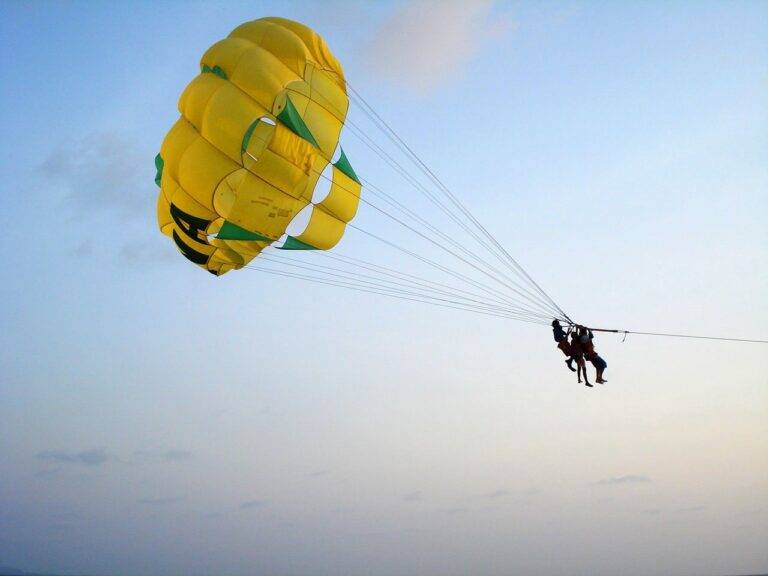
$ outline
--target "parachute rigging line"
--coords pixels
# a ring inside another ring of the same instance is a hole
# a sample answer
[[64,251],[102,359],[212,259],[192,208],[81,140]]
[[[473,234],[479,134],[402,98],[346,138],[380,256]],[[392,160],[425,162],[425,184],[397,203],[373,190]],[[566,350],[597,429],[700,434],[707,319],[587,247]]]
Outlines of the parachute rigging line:
[[[393,291],[400,291],[412,295],[417,295],[411,292],[406,292],[403,288],[420,291],[418,295],[433,298],[442,299],[441,296],[449,296],[455,299],[466,300],[465,304],[482,308],[543,321],[548,321],[549,317],[532,313],[519,309],[514,309],[494,303],[470,298],[453,292],[415,285],[396,282],[365,274],[360,274],[337,268],[306,263],[296,264],[297,260],[292,259],[282,256],[275,258],[268,256],[263,256],[264,260],[327,275],[336,278],[353,281]],[[424,290],[428,294],[421,294]]]
[[[342,255],[336,252],[332,254],[324,252],[311,252],[311,254],[335,260],[351,266],[355,266],[365,270],[369,270],[382,275],[397,278],[411,279],[416,283],[423,283],[441,288],[445,288],[480,298],[485,298],[485,296],[464,290],[450,285],[421,278],[417,276],[385,267],[366,261],[347,256]],[[502,299],[495,297],[490,299],[496,303],[507,304]]]
[[243,267],[250,270],[259,271],[274,275],[301,279],[321,284],[346,288],[357,291],[383,295],[402,300],[424,303],[436,306],[466,311],[529,323],[548,325],[547,321],[520,318],[510,314],[499,313],[459,303],[453,303],[449,300],[442,302],[436,302],[424,297],[412,297],[384,289],[378,289],[361,286],[352,282],[343,282],[301,274],[249,265]]
[[511,256],[488,230],[482,225],[423,161],[375,110],[347,80],[346,84],[357,99],[352,99],[388,138],[418,167],[430,178],[435,185],[480,231],[532,285],[545,298],[564,316],[568,319],[568,316],[515,259]]
[[[504,286],[521,297],[529,301],[529,305],[536,306],[549,315],[558,311],[542,302],[535,300],[498,277],[463,257],[447,247],[396,217],[367,199],[360,197],[360,201],[422,238],[466,264]],[[351,223],[347,223],[347,226],[368,233]],[[353,192],[338,184],[339,189],[351,194]],[[326,175],[320,174],[322,178],[331,181]],[[372,237],[379,239],[381,238],[371,234]]]
[[[354,97],[349,100],[356,104],[374,125],[381,131],[420,169],[426,174],[437,188],[489,239],[506,258],[502,258],[499,253],[492,249],[472,230],[431,193],[399,163],[361,129],[348,118],[344,122],[356,136],[424,194],[438,207],[481,245],[509,268],[513,272],[527,282],[547,301],[549,306],[564,318],[568,318],[564,312],[522,267],[480,223],[431,170],[395,132],[354,88],[349,82],[345,81],[346,86],[353,92]],[[320,68],[327,76],[328,69]],[[484,265],[489,266],[484,260]]]
[[[457,246],[472,258],[489,268],[493,272],[521,289],[514,288],[497,277],[469,261],[418,230],[414,228],[362,196],[358,197],[356,193],[339,183],[335,183],[337,188],[357,198],[362,202],[426,240],[430,242],[466,264],[479,271],[528,301],[524,308],[532,311],[537,308],[544,312],[546,317],[558,316],[558,310],[554,308],[535,294],[529,291],[475,254],[450,239],[450,243]],[[334,185],[333,180],[318,170],[311,170],[320,177]],[[328,207],[322,206],[323,210],[338,218]],[[518,304],[524,304],[514,297],[510,299]],[[363,231],[362,230],[348,222],[347,226]],[[381,239],[375,235],[370,235],[374,238]],[[430,225],[430,229],[435,228]]]
[[[447,216],[476,241],[482,247],[509,268],[508,262],[500,257],[485,241],[460,218],[441,202],[434,194],[412,175],[398,162],[350,120],[348,118],[344,126],[350,125],[354,128],[349,131],[363,142],[367,147],[386,162],[405,179],[409,182],[414,189],[425,196]],[[414,218],[460,250],[483,262],[485,266],[495,270],[489,263],[470,251],[466,248],[432,225],[396,200],[392,196],[385,193],[365,178],[361,178],[361,182],[370,190],[376,191],[388,197],[390,203],[397,203],[401,211],[406,211]],[[517,282],[504,275],[506,279],[533,297],[540,298],[538,294],[529,290]],[[509,269],[523,281],[530,283],[521,273],[513,268]]]
[[590,328],[590,330],[598,332],[613,333],[628,335],[628,334],[678,338],[710,340],[749,343],[768,344],[768,340],[752,339],[697,335],[670,333],[645,332],[624,330],[620,329],[612,329]]

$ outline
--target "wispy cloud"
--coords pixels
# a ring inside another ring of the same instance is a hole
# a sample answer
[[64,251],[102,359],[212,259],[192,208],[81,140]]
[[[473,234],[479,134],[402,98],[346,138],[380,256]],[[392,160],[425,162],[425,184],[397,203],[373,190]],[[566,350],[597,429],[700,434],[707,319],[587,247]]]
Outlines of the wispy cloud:
[[266,506],[266,501],[262,500],[254,500],[256,499],[244,502],[240,504],[240,509],[244,510],[251,509],[261,508]]
[[487,499],[498,499],[509,495],[509,491],[504,489],[500,489],[484,494],[483,493],[482,498]]
[[190,460],[193,456],[191,452],[184,450],[176,449],[168,450],[162,454],[162,460],[166,462],[177,462]]
[[169,449],[164,451],[144,450],[138,450],[133,453],[134,457],[144,460],[169,463],[175,463],[187,461],[193,459],[193,453],[189,451],[180,449]]
[[418,502],[423,500],[423,495],[421,491],[416,491],[402,495],[402,500],[409,502]]
[[703,505],[696,505],[698,506],[682,507],[675,510],[676,513],[694,513],[704,511],[707,507]]
[[376,68],[393,80],[420,93],[428,93],[455,75],[483,49],[509,32],[512,28],[511,18],[491,14],[495,3],[491,0],[474,0],[469,2],[461,0],[416,0],[408,3],[394,14],[379,30],[369,46],[369,57],[375,64]]
[[152,160],[141,153],[135,143],[121,134],[111,133],[101,133],[92,135],[76,143],[56,149],[40,164],[40,172],[47,182],[60,186],[67,200],[75,210],[90,214],[96,211],[111,211],[123,217],[136,217],[146,212],[154,202],[155,194],[150,183],[146,181]]
[[103,447],[75,452],[60,450],[50,450],[40,452],[36,455],[38,459],[64,464],[70,464],[88,466],[98,466],[107,462],[110,458]]
[[607,485],[611,486],[618,485],[625,485],[640,484],[651,483],[652,481],[649,477],[640,475],[625,475],[623,476],[610,478],[601,480],[594,483],[597,485]]
[[120,249],[119,254],[119,258],[127,264],[133,265],[161,264],[174,261],[178,258],[178,253],[172,246],[172,242],[166,242],[159,232],[150,239],[144,239],[138,238],[130,240],[124,243]]
[[454,507],[452,508],[445,509],[442,511],[446,514],[451,515],[456,515],[468,513],[469,509],[465,507]]
[[181,502],[185,500],[185,498],[181,496],[174,497],[170,497],[150,498],[140,499],[139,503],[151,506],[164,506],[173,504]]

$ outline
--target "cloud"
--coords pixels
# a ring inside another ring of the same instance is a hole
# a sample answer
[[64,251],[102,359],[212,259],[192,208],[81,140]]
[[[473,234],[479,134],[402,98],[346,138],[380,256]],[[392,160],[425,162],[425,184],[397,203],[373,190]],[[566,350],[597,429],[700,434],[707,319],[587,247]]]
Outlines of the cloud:
[[162,456],[162,460],[166,462],[175,462],[186,461],[192,458],[192,453],[188,451],[184,450],[175,449],[171,449],[166,451]]
[[504,489],[500,489],[482,495],[482,498],[489,499],[496,499],[504,497],[509,495],[509,491]]
[[446,514],[451,515],[455,515],[464,514],[468,512],[468,508],[464,507],[455,507],[451,508],[445,509],[442,511]]
[[674,511],[677,513],[694,513],[704,511],[708,506],[698,505],[697,506],[685,507],[679,508]]
[[374,67],[393,80],[421,94],[428,93],[454,76],[483,49],[493,42],[506,35],[512,27],[511,18],[492,14],[494,0],[475,0],[468,2],[461,0],[414,0],[399,10],[381,27],[368,48],[368,59],[374,62]]
[[65,195],[65,199],[76,212],[92,214],[96,211],[105,211],[116,213],[122,217],[137,217],[152,209],[156,197],[152,181],[147,181],[151,175],[152,159],[139,151],[135,143],[122,135],[114,133],[98,133],[90,136],[76,143],[54,150],[40,165],[40,173],[49,183],[60,186]]
[[110,458],[107,454],[105,448],[97,448],[76,452],[72,452],[61,450],[52,450],[40,452],[36,455],[38,459],[50,461],[63,464],[71,464],[87,466],[98,466],[107,462]]
[[127,264],[132,265],[162,264],[174,261],[178,258],[178,252],[172,246],[173,242],[167,242],[165,238],[158,233],[151,240],[147,239],[136,239],[128,241],[120,248],[119,255],[120,259]]
[[187,461],[193,458],[193,453],[185,450],[177,449],[169,449],[165,451],[140,450],[133,453],[135,457],[145,460],[169,463],[174,463]]
[[78,244],[78,245],[73,252],[76,257],[81,258],[86,258],[92,256],[94,253],[94,245],[92,239],[86,239]]
[[423,496],[421,490],[402,495],[402,500],[409,502],[418,502],[423,500]]
[[139,503],[151,506],[162,506],[169,505],[181,502],[185,500],[185,498],[180,496],[175,497],[170,497],[150,498],[140,499]]
[[244,502],[240,505],[240,509],[244,510],[249,509],[263,508],[266,504],[266,501],[260,500],[251,500]]
[[601,480],[595,483],[597,485],[623,485],[638,484],[651,483],[652,481],[649,477],[638,475],[624,475],[626,476],[615,477]]

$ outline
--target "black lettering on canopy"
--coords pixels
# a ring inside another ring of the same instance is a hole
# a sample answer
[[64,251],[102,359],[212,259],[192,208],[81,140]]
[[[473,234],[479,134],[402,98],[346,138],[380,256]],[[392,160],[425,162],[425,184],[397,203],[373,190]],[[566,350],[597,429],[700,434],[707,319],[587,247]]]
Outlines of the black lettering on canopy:
[[186,244],[182,240],[175,230],[173,230],[173,239],[179,249],[186,258],[196,264],[206,266],[209,258],[210,256],[195,250]]
[[[173,204],[170,204],[170,213],[179,230],[196,242],[208,245],[208,241],[206,237],[205,232],[211,221],[188,214]],[[183,255],[188,259],[194,263],[203,266],[207,265],[209,255],[200,252],[194,249],[184,242],[175,229],[173,232],[173,240]]]
[[193,240],[200,243],[209,244],[204,232],[212,221],[190,215],[183,211],[173,204],[170,204],[170,213],[178,228]]

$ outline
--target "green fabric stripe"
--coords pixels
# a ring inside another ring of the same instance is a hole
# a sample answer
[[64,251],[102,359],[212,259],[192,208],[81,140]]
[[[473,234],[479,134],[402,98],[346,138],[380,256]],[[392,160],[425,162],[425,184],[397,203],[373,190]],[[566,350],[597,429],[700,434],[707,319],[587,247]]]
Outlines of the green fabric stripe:
[[282,246],[277,248],[284,250],[316,250],[317,248],[301,241],[289,235]]
[[256,126],[262,120],[259,118],[252,123],[248,128],[243,138],[241,146],[241,154],[246,151],[248,145]]
[[271,241],[271,239],[260,234],[246,230],[226,220],[215,238],[223,240],[234,240],[257,241]]
[[160,154],[157,154],[155,158],[156,173],[155,180],[156,185],[160,187],[161,183],[162,175],[164,166],[164,162]]
[[212,73],[220,77],[225,80],[228,79],[226,74],[217,64],[213,67],[209,67],[208,65],[202,65],[201,69],[202,73]]
[[312,144],[317,148],[320,147],[301,117],[298,111],[292,102],[290,97],[286,97],[286,106],[277,117],[282,123],[299,136]]
[[340,156],[339,160],[335,163],[333,165],[350,178],[360,184],[360,181],[357,176],[344,152],[340,146]]

